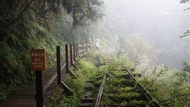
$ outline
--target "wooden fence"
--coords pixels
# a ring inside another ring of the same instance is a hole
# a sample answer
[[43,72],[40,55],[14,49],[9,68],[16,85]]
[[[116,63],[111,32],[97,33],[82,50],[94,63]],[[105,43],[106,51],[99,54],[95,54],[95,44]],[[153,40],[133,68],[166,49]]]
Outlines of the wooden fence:
[[[69,73],[76,78],[75,76],[70,69],[71,67],[76,65],[74,64],[78,59],[87,54],[87,52],[90,48],[91,45],[89,43],[80,45],[72,43],[73,44],[65,44],[64,50],[62,50],[60,46],[57,46],[56,49],[56,54],[52,55],[53,56],[48,56],[47,59],[46,63],[48,63],[55,59],[56,57],[56,67],[57,71],[51,75],[48,81],[44,84],[43,79],[44,78],[43,73],[42,71],[35,71],[36,77],[36,93],[35,97],[36,101],[36,106],[39,107],[43,107],[44,103],[44,91],[46,91],[51,84],[52,84],[55,79],[57,79],[57,85],[61,85],[63,87],[65,94],[69,95],[73,95],[72,91],[69,88],[64,82],[63,80],[64,80],[63,78],[65,74]],[[66,58],[61,58],[64,57]]]

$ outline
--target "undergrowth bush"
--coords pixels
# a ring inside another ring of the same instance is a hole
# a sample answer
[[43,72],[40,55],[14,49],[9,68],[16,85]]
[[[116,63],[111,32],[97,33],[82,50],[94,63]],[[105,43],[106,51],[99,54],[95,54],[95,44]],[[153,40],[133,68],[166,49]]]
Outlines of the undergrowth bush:
[[190,103],[190,90],[189,92],[190,85],[184,81],[188,80],[184,78],[190,74],[187,73],[185,77],[183,76],[184,72],[185,71],[174,70],[176,69],[170,69],[166,67],[165,68],[154,70],[153,72],[148,75],[144,76],[144,78],[140,78],[143,80],[140,80],[142,83],[150,92],[164,107],[188,107]]
[[95,76],[96,72],[96,68],[92,62],[88,61],[84,60],[86,59],[81,59],[79,62],[79,66],[82,71],[82,73],[88,77],[89,79]]

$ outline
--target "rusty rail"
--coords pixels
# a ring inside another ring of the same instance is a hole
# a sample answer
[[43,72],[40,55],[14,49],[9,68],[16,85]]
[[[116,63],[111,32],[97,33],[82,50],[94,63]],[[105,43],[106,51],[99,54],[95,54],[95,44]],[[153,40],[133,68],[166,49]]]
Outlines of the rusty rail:
[[98,92],[94,106],[95,107],[100,107],[100,104],[103,91],[106,78],[106,74],[105,73],[100,87]]
[[153,101],[153,105],[151,106],[158,107],[162,107],[156,99],[143,87],[141,83],[138,82],[138,81],[128,69],[122,65],[123,68],[128,72],[130,76],[137,84],[142,90],[141,89],[142,92],[147,98],[148,99]]
[[[50,62],[51,61],[56,58],[56,54],[49,56],[47,56],[46,60],[47,58],[46,63],[46,64]],[[61,55],[65,53],[65,50],[61,52]]]

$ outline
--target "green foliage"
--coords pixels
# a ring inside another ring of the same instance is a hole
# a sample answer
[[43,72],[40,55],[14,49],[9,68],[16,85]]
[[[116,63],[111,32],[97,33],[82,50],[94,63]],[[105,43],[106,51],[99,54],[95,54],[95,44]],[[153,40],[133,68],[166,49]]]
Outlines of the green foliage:
[[182,72],[181,72],[176,75],[179,75],[181,78],[183,82],[184,80],[184,83],[189,83],[190,81],[190,66],[186,61],[182,61],[183,68]]
[[76,27],[74,26],[84,25],[88,24],[88,20],[95,21],[102,15],[99,13],[98,12],[100,11],[97,11],[98,7],[100,7],[102,4],[103,3],[98,0],[64,0],[63,3],[63,5],[66,9],[68,13],[72,13],[73,19],[73,26]]
[[63,96],[62,99],[58,105],[52,106],[55,107],[78,107],[80,102],[80,99],[76,98],[78,97],[73,96],[69,97]]
[[178,107],[185,107],[189,105],[190,93],[188,89],[190,88],[189,85],[189,72],[188,74],[189,65],[185,62],[183,62],[184,69],[181,71],[176,70],[167,68],[168,67],[162,68],[158,67],[150,74],[140,79],[144,79],[141,81],[142,83],[159,102],[164,106],[173,107],[173,106]]
[[74,96],[69,96],[63,95],[65,94],[61,92],[64,91],[61,86],[57,86],[57,88],[56,86],[51,96],[45,103],[45,107],[75,107],[79,106],[80,99],[77,95],[77,94],[72,95]]
[[143,98],[141,93],[139,93],[139,89],[133,81],[129,79],[125,78],[126,77],[128,76],[128,73],[120,70],[122,69],[119,67],[117,67],[121,69],[117,69],[117,71],[115,71],[116,66],[111,72],[108,72],[108,77],[107,75],[106,83],[104,91],[102,98],[101,106],[108,107],[115,105],[113,106],[145,106],[151,104],[151,100],[150,102],[144,99],[141,98]]
[[184,72],[189,73],[190,73],[190,66],[187,61],[182,61],[183,69]]
[[88,61],[84,60],[86,59],[82,59],[79,61],[79,65],[81,66],[79,66],[81,69],[83,74],[86,75],[87,75],[88,79],[89,78],[95,77],[93,76],[96,75],[96,69],[92,62]]
[[60,101],[57,101],[60,103],[54,103],[53,107],[75,107],[79,106],[80,102],[80,100],[82,97],[82,95],[86,81],[87,80],[86,76],[83,75],[81,71],[76,71],[75,74],[78,78],[74,79],[69,75],[67,75],[66,79],[67,79],[66,83],[71,90],[72,90],[73,94],[73,96],[67,96],[63,93],[60,99]]
[[2,44],[0,47],[1,47],[0,54],[1,64],[0,71],[1,69],[0,76],[1,86],[0,91],[3,97],[4,98],[0,98],[0,102],[4,101],[8,96],[14,93],[26,83],[32,79],[33,73],[34,72],[30,72],[30,58],[27,52],[28,51],[21,52],[23,51],[18,51],[18,50],[14,48],[10,48],[7,43],[0,43]]

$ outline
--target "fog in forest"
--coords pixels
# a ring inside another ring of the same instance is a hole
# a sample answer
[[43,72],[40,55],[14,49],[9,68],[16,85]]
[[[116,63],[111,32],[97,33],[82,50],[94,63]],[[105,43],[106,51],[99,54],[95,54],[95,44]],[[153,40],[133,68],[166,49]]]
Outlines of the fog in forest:
[[[121,36],[127,38],[132,38],[139,37],[146,42],[150,42],[151,46],[156,50],[155,58],[151,58],[153,62],[158,62],[170,67],[180,69],[182,68],[181,61],[185,60],[186,61],[190,62],[190,38],[189,36],[182,38],[180,38],[186,30],[190,29],[190,10],[186,10],[190,5],[189,3],[181,4],[179,0],[105,0],[105,13],[104,11],[105,16],[102,22],[102,26],[105,33],[104,36],[112,37],[113,39],[118,36]],[[147,47],[141,46],[142,49]]]

